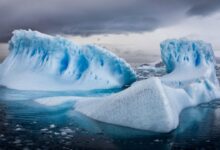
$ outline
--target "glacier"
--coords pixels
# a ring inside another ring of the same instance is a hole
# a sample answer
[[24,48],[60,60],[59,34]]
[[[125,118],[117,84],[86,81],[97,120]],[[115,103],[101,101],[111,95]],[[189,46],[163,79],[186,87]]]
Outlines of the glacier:
[[[91,98],[69,98],[76,101],[74,108],[77,111],[96,120],[112,124],[129,127],[142,130],[146,130],[158,132],[169,132],[178,127],[179,121],[179,116],[182,110],[188,107],[199,105],[197,104],[208,102],[215,99],[220,98],[220,90],[219,83],[216,76],[215,65],[215,57],[211,45],[202,41],[191,41],[186,39],[174,40],[167,40],[161,43],[161,58],[166,67],[167,74],[161,77],[153,77],[141,81],[137,81],[128,88],[118,93],[107,96]],[[44,104],[51,103],[48,98]],[[36,101],[42,103],[43,99]],[[62,100],[64,98],[60,98],[58,101]]]
[[78,45],[69,40],[59,36],[55,36],[55,37],[41,33],[37,31],[27,30],[15,30],[11,39],[9,42],[9,47],[10,53],[0,66],[0,85],[2,85],[12,89],[25,90],[55,91],[76,90],[80,90],[84,91],[86,90],[107,89],[122,88],[133,83],[136,79],[136,75],[130,65],[120,58],[105,49],[93,44],[82,45]]

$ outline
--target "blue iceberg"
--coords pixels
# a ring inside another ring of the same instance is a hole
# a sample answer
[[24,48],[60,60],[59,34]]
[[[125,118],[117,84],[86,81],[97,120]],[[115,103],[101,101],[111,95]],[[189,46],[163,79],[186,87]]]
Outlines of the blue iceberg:
[[104,122],[137,129],[154,131],[159,132],[170,132],[178,126],[179,122],[179,115],[183,109],[220,98],[220,91],[219,82],[216,76],[215,65],[215,57],[211,45],[202,41],[192,41],[184,39],[176,40],[167,40],[161,43],[161,58],[166,67],[167,74],[161,77],[153,77],[133,83],[136,79],[136,75],[133,70],[125,61],[104,49],[94,45],[85,45],[81,46],[61,37],[54,37],[34,31],[17,30],[13,32],[13,36],[9,43],[10,54],[0,66],[0,84],[10,88],[26,90],[67,91],[65,90],[89,90],[104,89],[121,88],[124,86],[132,84],[131,86],[120,92],[108,95],[102,94],[95,97],[76,96],[50,97],[37,99],[34,101],[44,105],[54,106],[73,101],[74,106],[74,110],[94,119]]
[[[159,132],[170,132],[178,126],[179,122],[179,116],[182,110],[188,107],[195,106],[201,103],[205,103],[220,97],[220,90],[219,83],[216,76],[215,65],[215,58],[210,44],[200,41],[178,40],[167,40],[161,43],[161,56],[167,70],[168,74],[161,77],[152,77],[148,79],[136,82],[128,88],[121,92],[107,96],[96,98],[83,98],[83,101],[79,98],[71,98],[76,101],[75,110],[84,114],[92,118],[104,122],[129,127],[143,130],[147,130]],[[47,101],[37,100],[38,102],[46,104],[51,104],[49,99],[45,100]],[[58,102],[64,98],[53,98]]]
[[0,66],[0,84],[10,88],[22,90],[44,90],[48,91],[67,90],[87,90],[102,89],[121,88],[132,83],[136,80],[136,75],[132,68],[122,59],[103,48],[93,45],[85,45],[81,46],[76,44],[71,41],[61,37],[54,37],[35,31],[17,30],[13,32],[13,36],[9,42],[9,47],[10,53],[9,55]]

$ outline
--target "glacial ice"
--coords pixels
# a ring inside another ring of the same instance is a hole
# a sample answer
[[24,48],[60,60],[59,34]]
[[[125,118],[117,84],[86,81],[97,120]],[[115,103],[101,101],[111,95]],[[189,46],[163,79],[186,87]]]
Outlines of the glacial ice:
[[117,56],[103,48],[93,45],[78,45],[67,39],[58,36],[54,37],[35,31],[17,30],[13,32],[13,36],[9,42],[9,47],[10,53],[9,55],[0,66],[0,85],[3,85],[9,88],[23,90],[44,90],[49,91],[80,90],[109,89],[116,88],[120,88],[126,85],[129,85],[136,80],[136,76],[132,68],[122,59],[117,57]]
[[96,98],[83,98],[83,100],[76,99],[75,110],[92,118],[104,122],[129,127],[143,130],[147,130],[159,132],[169,132],[177,127],[179,123],[179,116],[182,110],[188,107],[197,105],[201,103],[207,102],[220,97],[220,89],[215,70],[215,58],[210,44],[200,41],[191,41],[184,39],[179,40],[167,40],[161,43],[161,56],[164,64],[165,64],[168,74],[161,77],[152,77],[148,79],[136,82],[128,88],[121,92],[107,96]]
[[68,101],[75,101],[75,110],[95,119],[101,121],[109,123],[138,129],[155,131],[160,132],[168,132],[176,128],[179,122],[179,115],[184,108],[197,105],[220,97],[220,91],[218,81],[215,74],[215,59],[210,45],[204,42],[181,40],[169,40],[162,43],[161,46],[162,59],[167,68],[170,73],[162,77],[153,77],[149,79],[136,82],[132,86],[121,92],[108,96],[91,98],[69,97],[60,97],[37,99],[36,102],[46,105],[55,106]]

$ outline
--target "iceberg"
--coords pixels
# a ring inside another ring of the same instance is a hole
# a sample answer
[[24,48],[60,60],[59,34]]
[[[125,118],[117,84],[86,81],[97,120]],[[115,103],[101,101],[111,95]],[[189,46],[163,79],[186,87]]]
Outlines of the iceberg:
[[122,59],[105,49],[92,44],[84,45],[78,45],[71,41],[58,36],[53,37],[36,31],[17,30],[13,32],[13,36],[9,42],[10,55],[0,65],[0,84],[9,88],[23,90],[57,91],[74,90],[85,90],[108,89],[120,88],[132,84],[136,79],[136,75],[132,68]]
[[[161,43],[161,58],[165,66],[167,74],[161,77],[151,77],[147,79],[136,82],[136,74],[130,66],[122,59],[103,48],[93,45],[78,45],[69,40],[58,36],[54,37],[35,31],[17,30],[13,32],[13,36],[9,42],[10,55],[0,65],[0,85],[15,89],[26,90],[64,91],[69,90],[90,91],[120,88],[130,85],[131,86],[119,92],[97,95],[96,97],[74,96],[51,97],[36,99],[35,102],[45,105],[52,106],[57,106],[72,101],[73,106],[75,111],[102,122],[143,130],[159,132],[169,132],[178,127],[179,121],[179,115],[183,109],[220,98],[220,91],[219,82],[216,76],[215,66],[216,64],[214,55],[211,44],[200,41],[192,41],[184,39],[176,40],[167,40]],[[152,67],[156,72],[158,68]]]
[[128,88],[118,93],[107,96],[92,98],[75,99],[76,102],[74,107],[76,112],[77,111],[96,120],[112,124],[129,127],[137,129],[159,132],[169,132],[178,127],[179,121],[179,116],[182,110],[188,107],[195,106],[201,103],[208,102],[215,99],[220,98],[220,90],[219,83],[216,76],[215,65],[215,57],[211,45],[202,41],[192,41],[185,39],[181,39],[179,40],[167,40],[161,43],[161,54],[162,60],[165,65],[168,74],[161,77],[153,77],[141,81],[137,81]]

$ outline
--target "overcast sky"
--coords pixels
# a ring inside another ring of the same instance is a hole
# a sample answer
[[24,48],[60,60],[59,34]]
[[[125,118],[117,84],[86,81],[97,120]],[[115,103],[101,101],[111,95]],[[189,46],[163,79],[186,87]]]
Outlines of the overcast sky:
[[140,49],[149,52],[159,52],[159,43],[166,38],[177,38],[186,37],[192,39],[201,39],[210,42],[216,50],[220,50],[220,0],[15,0],[0,0],[0,42],[6,42],[10,39],[12,31],[16,29],[31,29],[50,34],[61,34],[78,42],[98,43],[116,46],[118,48],[131,49],[136,50]]

